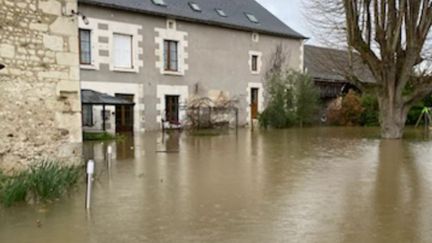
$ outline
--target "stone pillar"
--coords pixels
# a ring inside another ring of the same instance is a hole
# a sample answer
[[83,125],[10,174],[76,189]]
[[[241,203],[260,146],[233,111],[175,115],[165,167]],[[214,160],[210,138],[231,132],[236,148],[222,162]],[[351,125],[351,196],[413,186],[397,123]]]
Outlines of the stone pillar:
[[30,162],[37,162],[43,159],[57,160],[63,162],[76,162],[81,160],[81,110],[79,76],[78,31],[77,17],[68,17],[63,14],[64,11],[70,12],[77,9],[77,0],[0,0],[0,63],[6,66],[0,73],[0,169],[7,171],[25,168]]

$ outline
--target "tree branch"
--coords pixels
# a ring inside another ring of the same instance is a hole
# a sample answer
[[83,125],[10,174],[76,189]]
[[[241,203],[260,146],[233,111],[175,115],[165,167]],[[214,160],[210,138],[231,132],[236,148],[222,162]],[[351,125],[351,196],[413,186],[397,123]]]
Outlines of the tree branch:
[[429,95],[432,91],[432,76],[423,76],[421,77],[414,77],[414,89],[410,94],[405,96],[404,99],[404,104],[406,107],[410,107],[416,103],[422,100],[425,96]]

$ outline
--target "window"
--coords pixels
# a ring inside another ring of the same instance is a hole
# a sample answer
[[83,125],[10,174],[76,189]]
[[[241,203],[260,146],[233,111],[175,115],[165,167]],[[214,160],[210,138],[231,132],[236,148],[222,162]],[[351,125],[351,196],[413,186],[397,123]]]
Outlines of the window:
[[257,18],[255,17],[256,16],[250,13],[245,13],[245,14],[249,20],[250,21],[253,23],[254,23],[258,24],[259,22]]
[[79,38],[80,60],[80,64],[87,65],[91,65],[92,60],[91,55],[91,30],[81,29],[79,31]]
[[193,10],[197,12],[201,12],[201,9],[198,4],[193,2],[189,2],[189,5],[192,9]]
[[253,72],[258,72],[258,55],[252,55],[251,58],[251,68]]
[[164,42],[164,67],[166,71],[178,71],[178,41],[166,40]]
[[219,16],[223,17],[227,17],[226,13],[221,9],[215,9],[215,10],[218,14]]
[[113,63],[115,68],[122,68],[129,69],[133,68],[132,57],[132,35],[114,34],[114,38],[113,59]]
[[83,112],[82,110],[83,118],[83,126],[89,126],[89,127],[93,126],[93,107],[90,105],[83,105]]
[[160,6],[166,6],[165,2],[163,1],[165,0],[152,0],[153,4]]

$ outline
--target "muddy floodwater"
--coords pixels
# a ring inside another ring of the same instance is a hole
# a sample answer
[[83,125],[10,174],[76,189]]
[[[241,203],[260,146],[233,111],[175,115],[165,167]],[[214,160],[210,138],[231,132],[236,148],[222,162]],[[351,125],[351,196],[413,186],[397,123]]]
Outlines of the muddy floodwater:
[[[84,184],[70,195],[57,202],[43,206],[29,206],[19,205],[8,209],[0,208],[0,242],[38,243],[91,242],[330,242],[432,242],[432,141],[424,138],[421,133],[410,131],[404,141],[380,141],[376,129],[352,128],[315,128],[277,131],[234,131],[216,136],[207,133],[193,134],[173,132],[162,137],[161,133],[148,133],[114,142],[93,142],[84,144],[85,157],[96,159],[97,171],[91,213],[84,210]],[[114,160],[109,171],[104,160],[104,154],[108,145],[113,146]]]

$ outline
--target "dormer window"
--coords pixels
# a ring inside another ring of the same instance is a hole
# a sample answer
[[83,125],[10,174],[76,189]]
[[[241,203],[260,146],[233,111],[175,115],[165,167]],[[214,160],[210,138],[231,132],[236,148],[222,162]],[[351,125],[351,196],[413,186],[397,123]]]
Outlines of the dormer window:
[[152,0],[153,4],[160,6],[166,6],[166,2],[165,4],[164,0]]
[[226,13],[221,9],[215,9],[215,10],[219,16],[223,17],[227,17]]
[[258,19],[255,17],[256,16],[250,13],[245,13],[246,17],[248,18],[250,22],[257,24],[259,23]]
[[201,9],[197,3],[193,2],[189,2],[189,6],[192,7],[190,8],[196,12],[201,12]]

